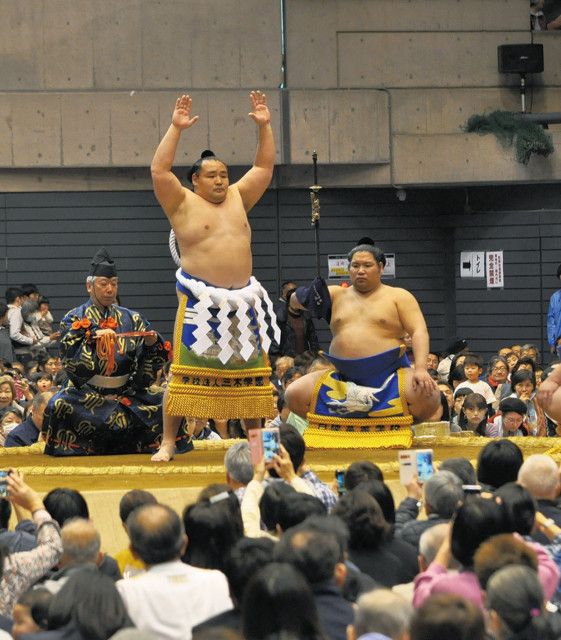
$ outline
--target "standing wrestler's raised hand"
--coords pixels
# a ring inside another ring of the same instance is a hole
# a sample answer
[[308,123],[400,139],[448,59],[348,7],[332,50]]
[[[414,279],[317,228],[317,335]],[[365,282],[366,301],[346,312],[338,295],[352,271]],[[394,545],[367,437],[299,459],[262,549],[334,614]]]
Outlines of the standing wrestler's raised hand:
[[249,115],[257,125],[261,126],[270,123],[270,113],[267,104],[266,95],[260,91],[253,91],[249,93],[252,105],[252,111]]
[[175,108],[172,117],[172,124],[181,130],[191,127],[199,118],[199,116],[195,116],[191,117],[190,112],[191,112],[192,100],[189,96],[184,94],[176,100]]

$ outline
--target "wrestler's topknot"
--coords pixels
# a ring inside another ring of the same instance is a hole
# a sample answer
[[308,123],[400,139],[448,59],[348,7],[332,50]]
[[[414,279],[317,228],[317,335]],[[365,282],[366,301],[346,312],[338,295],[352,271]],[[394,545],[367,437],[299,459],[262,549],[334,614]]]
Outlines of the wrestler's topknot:
[[362,237],[358,242],[358,243],[348,254],[348,260],[350,263],[355,253],[360,252],[368,252],[372,254],[376,261],[384,266],[386,265],[386,260],[385,255],[381,249],[374,244],[374,240],[369,237]]

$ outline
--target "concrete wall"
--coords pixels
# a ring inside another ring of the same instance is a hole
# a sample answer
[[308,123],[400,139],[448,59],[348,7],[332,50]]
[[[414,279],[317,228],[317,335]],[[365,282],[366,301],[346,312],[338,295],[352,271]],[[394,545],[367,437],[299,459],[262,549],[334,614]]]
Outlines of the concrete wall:
[[[281,0],[50,0],[0,0],[0,140],[0,191],[115,188],[140,189],[150,187],[146,169],[156,145],[168,125],[175,96],[189,90],[202,120],[185,136],[178,153],[177,166],[190,165],[200,149],[210,145],[230,164],[241,167],[252,163],[256,132],[247,117],[247,91],[260,87],[269,93],[278,148],[276,186],[292,188],[309,184],[308,166],[313,149],[318,151],[323,183],[330,186],[367,186],[549,181],[561,178],[559,154],[518,166],[511,149],[504,149],[490,136],[465,135],[460,129],[471,114],[496,109],[519,110],[518,77],[498,74],[496,49],[499,44],[541,42],[545,49],[545,73],[529,79],[529,100],[534,111],[558,110],[561,96],[561,34],[530,32],[527,0],[332,0],[285,0],[286,77],[281,91]],[[560,143],[560,126],[550,128],[557,148]]]

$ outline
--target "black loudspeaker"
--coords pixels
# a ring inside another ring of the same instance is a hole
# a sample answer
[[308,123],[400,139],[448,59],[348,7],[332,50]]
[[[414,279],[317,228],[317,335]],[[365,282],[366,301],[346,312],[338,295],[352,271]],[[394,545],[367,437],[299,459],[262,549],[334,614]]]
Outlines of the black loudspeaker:
[[510,45],[502,45],[498,46],[498,68],[500,73],[516,73],[520,74],[539,73],[543,72],[544,68],[543,48],[543,44],[514,44]]

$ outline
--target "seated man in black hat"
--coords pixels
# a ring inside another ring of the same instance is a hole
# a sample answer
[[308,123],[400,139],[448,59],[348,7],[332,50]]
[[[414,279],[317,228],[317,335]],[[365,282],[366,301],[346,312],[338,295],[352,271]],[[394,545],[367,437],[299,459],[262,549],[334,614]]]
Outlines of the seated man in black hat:
[[[162,431],[162,392],[151,388],[157,372],[167,360],[170,346],[154,331],[139,313],[117,305],[118,280],[115,265],[105,249],[100,249],[94,257],[86,285],[90,298],[87,302],[69,311],[61,322],[61,357],[70,382],[48,402],[42,429],[46,442],[45,453],[56,456],[122,454],[129,453],[152,453],[158,449]],[[193,447],[185,431],[178,432],[176,443],[177,451],[182,452]]]

